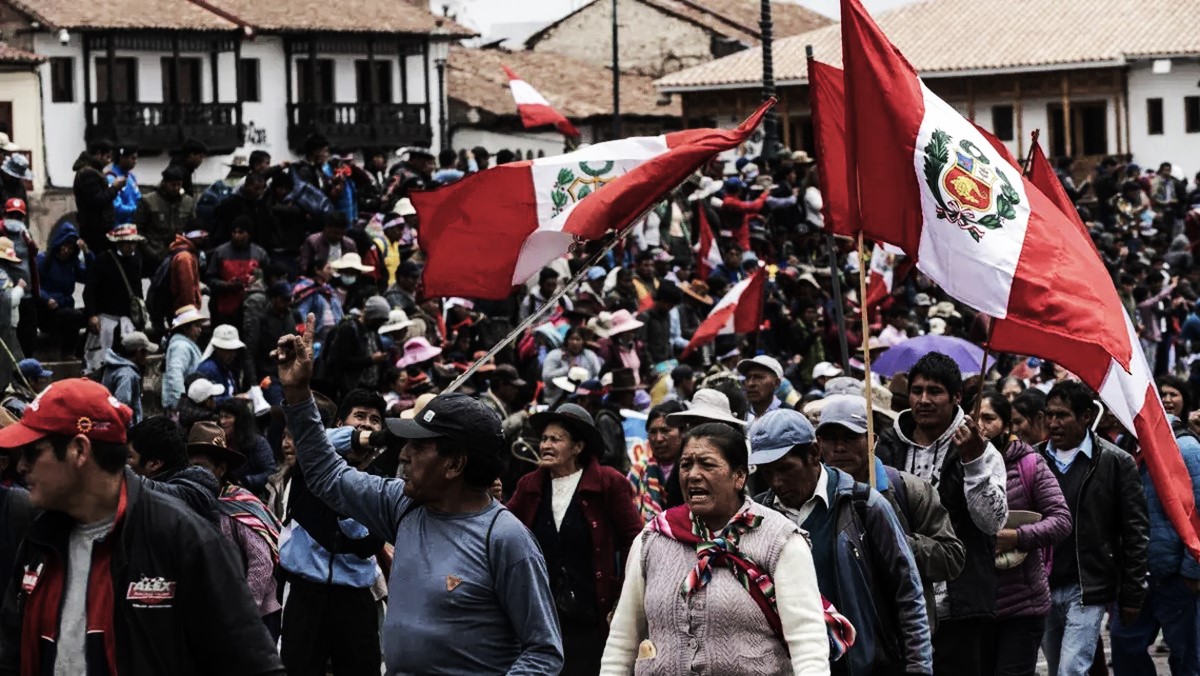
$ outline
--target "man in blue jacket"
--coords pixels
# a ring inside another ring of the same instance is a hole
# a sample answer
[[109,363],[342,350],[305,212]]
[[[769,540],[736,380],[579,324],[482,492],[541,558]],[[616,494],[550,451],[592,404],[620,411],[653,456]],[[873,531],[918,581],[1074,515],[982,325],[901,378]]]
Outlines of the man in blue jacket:
[[[1137,458],[1139,471],[1146,498],[1149,521],[1149,540],[1147,548],[1148,588],[1140,611],[1134,621],[1127,623],[1118,615],[1114,616],[1111,630],[1113,667],[1115,676],[1131,676],[1156,673],[1155,665],[1148,651],[1160,631],[1169,649],[1168,665],[1172,674],[1200,674],[1200,616],[1198,610],[1200,587],[1200,564],[1187,551],[1179,535],[1168,518],[1144,462]],[[1176,417],[1169,416],[1176,434],[1179,448],[1191,480],[1194,495],[1200,500],[1200,443]]]
[[[479,675],[539,676],[559,673],[563,663],[562,639],[544,560],[530,532],[487,492],[503,467],[505,454],[499,419],[480,403],[462,394],[439,395],[411,420],[388,419],[389,432],[406,440],[400,459],[405,465],[403,479],[382,478],[351,468],[328,441],[310,390],[315,317],[308,315],[304,336],[281,337],[277,350],[287,426],[295,440],[297,460],[310,490],[334,510],[365,525],[373,535],[389,538],[395,546],[382,639],[387,674],[456,673]],[[369,439],[371,432],[357,433]]]
[[[809,534],[820,591],[857,629],[856,643],[843,659],[831,665],[833,674],[855,676],[878,674],[933,674],[931,637],[922,584],[906,534],[887,500],[875,490],[856,482],[850,475],[823,464],[814,429],[802,413],[779,408],[754,421],[749,430],[751,452],[749,460],[771,488],[754,499],[784,514]],[[821,426],[841,426],[865,434],[865,418],[844,417],[822,421]]]

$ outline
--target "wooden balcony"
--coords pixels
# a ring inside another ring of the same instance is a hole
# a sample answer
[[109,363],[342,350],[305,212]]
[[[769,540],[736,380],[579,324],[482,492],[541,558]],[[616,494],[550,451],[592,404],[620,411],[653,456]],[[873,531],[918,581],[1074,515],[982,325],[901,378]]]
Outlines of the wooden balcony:
[[193,138],[204,142],[209,148],[211,154],[228,154],[241,145],[243,134],[239,118],[239,105],[234,103],[88,103],[87,108],[87,122],[86,139],[90,141],[103,138],[119,143],[123,140],[136,141],[141,151],[149,153],[168,151],[178,148],[186,139]]
[[335,149],[354,150],[366,147],[396,148],[403,146],[428,146],[432,141],[432,128],[429,118],[429,107],[424,104],[321,103],[289,104],[289,144],[296,151],[302,151],[304,139],[311,133],[324,135]]

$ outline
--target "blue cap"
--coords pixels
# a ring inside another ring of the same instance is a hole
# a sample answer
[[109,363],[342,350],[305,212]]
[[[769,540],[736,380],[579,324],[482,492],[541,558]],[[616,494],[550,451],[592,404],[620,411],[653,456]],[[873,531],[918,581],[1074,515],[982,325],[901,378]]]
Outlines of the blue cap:
[[31,358],[27,358],[18,362],[18,369],[23,376],[27,379],[48,378],[53,376],[53,372],[45,369],[37,359]]
[[735,167],[740,171],[746,164],[750,163],[750,159],[744,156],[738,158],[735,162]]
[[751,425],[748,433],[751,450],[748,460],[750,465],[765,465],[775,462],[787,454],[794,446],[812,444],[815,440],[814,428],[809,421],[802,413],[788,409],[776,409],[755,420]]
[[587,281],[593,281],[605,277],[607,273],[604,268],[597,266],[590,267],[587,272]]
[[726,191],[735,190],[740,190],[746,186],[740,178],[732,177],[725,180],[723,186]]

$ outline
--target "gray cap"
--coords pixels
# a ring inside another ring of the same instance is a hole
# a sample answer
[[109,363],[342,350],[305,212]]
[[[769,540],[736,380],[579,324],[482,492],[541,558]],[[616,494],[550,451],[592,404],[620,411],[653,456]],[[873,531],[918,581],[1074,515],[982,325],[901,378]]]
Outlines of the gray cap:
[[782,458],[795,446],[811,444],[815,441],[815,433],[811,424],[803,414],[794,410],[781,408],[770,412],[755,420],[751,425],[748,433],[751,450],[749,457],[749,465],[764,465],[772,463]]
[[816,431],[819,435],[822,429],[832,426],[841,426],[856,434],[865,434],[867,430],[867,420],[866,401],[864,397],[856,395],[842,394],[828,396],[821,411]]

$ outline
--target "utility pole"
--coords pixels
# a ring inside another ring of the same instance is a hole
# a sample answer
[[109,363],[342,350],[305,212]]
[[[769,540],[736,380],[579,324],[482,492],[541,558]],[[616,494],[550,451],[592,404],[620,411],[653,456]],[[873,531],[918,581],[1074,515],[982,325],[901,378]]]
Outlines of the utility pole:
[[[772,51],[773,31],[771,0],[761,0],[761,11],[760,24],[762,59],[762,100],[766,101],[775,96],[776,92],[773,68],[773,55]],[[763,129],[764,133],[762,155],[764,159],[773,158],[778,151],[780,137],[776,109],[769,109],[763,119]]]
[[620,138],[621,134],[620,103],[620,82],[618,8],[618,0],[612,0],[612,79],[613,101],[612,124],[612,139]]

